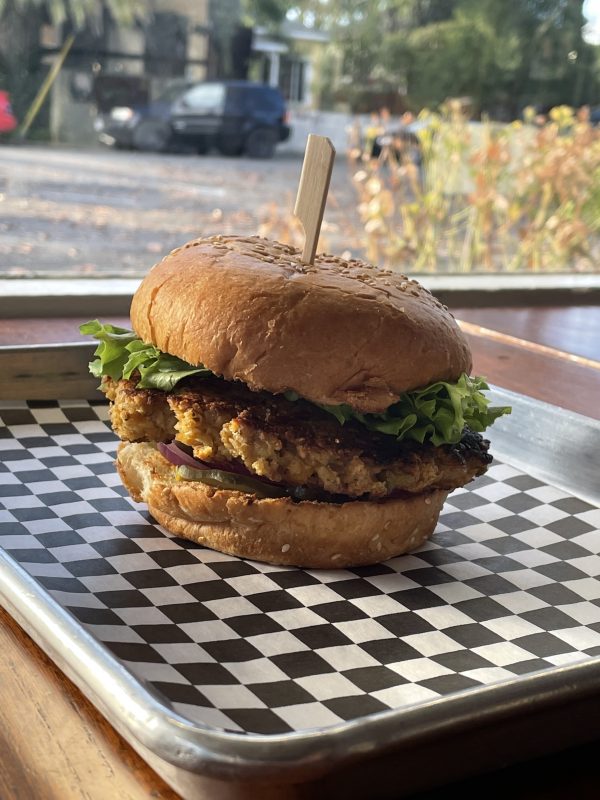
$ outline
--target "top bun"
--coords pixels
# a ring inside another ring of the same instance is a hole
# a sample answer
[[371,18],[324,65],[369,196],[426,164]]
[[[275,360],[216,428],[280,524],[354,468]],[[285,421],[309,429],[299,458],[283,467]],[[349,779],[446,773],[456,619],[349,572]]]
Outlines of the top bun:
[[300,250],[258,237],[217,236],[197,239],[170,253],[148,273],[132,299],[131,314],[133,329],[141,339],[194,365],[202,364],[227,380],[240,380],[253,389],[279,393],[290,389],[311,401],[323,404],[347,404],[361,412],[382,412],[403,393],[438,380],[456,381],[463,372],[470,372],[472,362],[468,344],[450,312],[423,287],[404,276],[366,263],[325,254],[317,255],[313,266],[302,264]]

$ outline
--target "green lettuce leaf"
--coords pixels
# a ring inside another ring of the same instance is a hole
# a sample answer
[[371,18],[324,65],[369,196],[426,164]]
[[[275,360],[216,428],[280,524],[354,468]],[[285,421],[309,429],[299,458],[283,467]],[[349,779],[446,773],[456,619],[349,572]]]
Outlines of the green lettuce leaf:
[[476,432],[482,432],[500,416],[511,413],[510,406],[492,407],[482,391],[490,390],[488,385],[482,377],[470,377],[463,373],[456,383],[436,382],[422,389],[404,393],[398,401],[381,414],[365,414],[351,413],[351,418],[356,418],[371,430],[394,435],[399,439],[412,439],[421,443],[428,441],[435,445],[460,442],[465,426]]
[[[421,389],[404,393],[399,400],[381,414],[355,412],[349,405],[316,405],[336,418],[341,425],[351,421],[357,421],[368,429],[393,436],[398,440],[413,440],[421,443],[430,442],[434,445],[458,443],[466,426],[476,432],[482,432],[500,416],[511,413],[510,407],[493,407],[483,393],[490,388],[483,378],[463,375],[454,383],[439,381]],[[131,331],[95,320],[81,326],[80,331],[97,339],[99,343],[89,368],[91,373],[97,377],[107,375],[116,380],[121,378],[130,379],[136,371],[140,376],[136,387],[171,391],[182,379],[193,375],[210,376],[212,372],[201,365],[193,366],[176,357],[163,353],[154,346],[143,342]],[[290,401],[301,400],[295,391],[288,391],[283,394]]]
[[[435,445],[459,443],[465,426],[476,432],[482,432],[500,416],[511,413],[510,407],[495,407],[489,405],[489,401],[482,392],[490,388],[482,377],[469,377],[464,373],[456,383],[436,382],[422,389],[404,393],[399,400],[383,412],[378,414],[357,412],[347,405],[318,405],[333,416],[342,424],[352,420],[358,421],[370,430],[394,436],[400,441],[411,439],[421,443],[428,441]],[[286,392],[285,397],[290,400],[296,400],[300,397],[294,392]]]
[[123,378],[129,379],[136,370],[141,378],[136,384],[137,388],[148,388],[171,391],[179,381],[192,375],[211,376],[211,371],[202,366],[194,366],[176,357],[163,353],[152,345],[146,344],[137,338],[134,332],[95,320],[80,326],[80,332],[94,337],[100,342],[94,354],[95,358],[89,365],[90,372],[96,377],[109,376],[115,380]]
[[80,326],[79,330],[82,334],[91,335],[100,342],[94,353],[95,359],[89,364],[89,370],[94,376],[99,378],[106,375],[116,380],[122,378],[123,368],[128,358],[127,346],[138,338],[132,331],[109,324],[102,324],[97,320],[93,320]]

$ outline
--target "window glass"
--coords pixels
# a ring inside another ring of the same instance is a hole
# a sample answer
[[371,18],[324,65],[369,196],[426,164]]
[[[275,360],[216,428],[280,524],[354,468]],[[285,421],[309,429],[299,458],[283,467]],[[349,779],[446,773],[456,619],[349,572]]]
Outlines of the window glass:
[[201,84],[189,90],[182,98],[182,104],[186,108],[198,112],[219,112],[223,106],[225,95],[225,87],[221,84]]
[[[572,273],[579,281],[600,269],[600,0],[207,0],[110,0],[99,14],[95,4],[71,0],[0,0],[0,275],[39,281],[51,277],[141,276],[163,253],[201,234],[262,234],[301,246],[303,234],[292,212],[308,134],[329,136],[338,152],[319,247],[361,258],[403,273]],[[257,140],[273,143],[262,156]]]
[[175,82],[162,91],[157,97],[157,101],[164,102],[172,102],[182,96],[188,87],[187,83]]

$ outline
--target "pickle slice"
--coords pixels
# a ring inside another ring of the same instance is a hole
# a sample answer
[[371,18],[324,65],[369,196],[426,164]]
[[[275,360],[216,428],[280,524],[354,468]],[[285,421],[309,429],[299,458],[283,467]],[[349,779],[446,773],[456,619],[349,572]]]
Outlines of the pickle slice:
[[296,501],[313,501],[339,504],[348,502],[349,498],[341,495],[331,495],[319,490],[301,486],[293,487],[282,487],[268,484],[252,477],[217,469],[195,469],[186,465],[179,465],[176,471],[176,480],[197,481],[215,488],[252,494],[260,498],[276,498],[289,497]]
[[197,481],[216,488],[253,494],[260,497],[266,498],[270,497],[275,498],[290,496],[284,488],[268,485],[251,477],[216,469],[209,469],[205,470],[195,469],[185,465],[180,465],[177,469],[177,480]]

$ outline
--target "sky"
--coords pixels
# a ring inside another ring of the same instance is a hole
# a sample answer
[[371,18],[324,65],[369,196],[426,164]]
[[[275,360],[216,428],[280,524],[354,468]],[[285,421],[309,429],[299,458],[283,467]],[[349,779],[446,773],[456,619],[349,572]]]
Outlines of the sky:
[[600,44],[600,0],[586,0],[583,7],[583,12],[586,17],[588,22],[584,31],[584,37],[590,44]]

